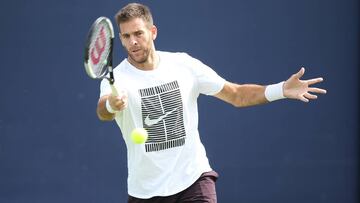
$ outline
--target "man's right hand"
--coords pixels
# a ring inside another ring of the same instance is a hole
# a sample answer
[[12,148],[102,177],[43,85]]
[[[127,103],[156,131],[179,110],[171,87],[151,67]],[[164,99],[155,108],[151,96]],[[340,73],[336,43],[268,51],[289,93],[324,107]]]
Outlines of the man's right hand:
[[[128,100],[127,93],[124,91],[120,91],[118,96],[113,96],[112,94],[108,95],[107,99],[112,110],[116,111],[120,111],[124,110],[127,106]],[[109,113],[111,113],[110,111]]]
[[115,113],[113,112],[109,112],[109,111],[106,107],[106,102],[108,102],[112,110],[116,111],[120,111],[124,110],[127,106],[128,102],[128,97],[126,92],[124,91],[119,91],[119,95],[118,96],[114,96],[111,94],[102,96],[99,100],[98,102],[97,109],[97,114],[100,120],[107,121],[113,120],[115,116]]

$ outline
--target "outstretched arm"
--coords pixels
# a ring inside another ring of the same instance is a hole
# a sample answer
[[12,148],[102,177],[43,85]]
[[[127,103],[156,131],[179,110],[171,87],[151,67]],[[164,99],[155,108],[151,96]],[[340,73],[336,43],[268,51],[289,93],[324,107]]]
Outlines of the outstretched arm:
[[[268,103],[268,102],[273,100],[274,96],[271,100],[268,95],[269,91],[272,93],[274,85],[266,86],[251,84],[244,84],[240,85],[234,83],[226,82],[222,90],[218,94],[214,95],[216,97],[237,107],[243,107],[256,105]],[[301,80],[301,77],[304,75],[305,69],[301,68],[299,72],[294,74],[286,81],[281,86],[277,85],[280,89],[279,93],[275,93],[275,98],[278,96],[279,99],[284,97],[286,98],[297,99],[302,101],[307,102],[311,99],[315,99],[318,97],[311,93],[316,93],[325,94],[326,90],[309,86],[323,81],[323,78],[317,78],[306,80]],[[264,93],[267,91],[267,94]]]

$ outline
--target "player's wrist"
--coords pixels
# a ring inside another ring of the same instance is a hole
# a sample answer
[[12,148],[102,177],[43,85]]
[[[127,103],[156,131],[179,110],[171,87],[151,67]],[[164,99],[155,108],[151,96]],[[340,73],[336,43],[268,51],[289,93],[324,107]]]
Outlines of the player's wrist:
[[107,98],[105,106],[107,111],[112,114],[115,114],[117,111],[118,113],[118,111],[112,108],[108,99]]
[[285,82],[283,80],[282,82],[275,84],[268,85],[265,90],[265,98],[270,102],[277,100],[278,100],[286,98],[284,95],[283,88]]

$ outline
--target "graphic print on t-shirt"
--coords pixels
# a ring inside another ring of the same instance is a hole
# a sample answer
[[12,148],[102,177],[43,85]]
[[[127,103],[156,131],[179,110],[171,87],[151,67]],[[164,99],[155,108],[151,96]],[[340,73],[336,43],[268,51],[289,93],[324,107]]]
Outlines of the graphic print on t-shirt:
[[185,136],[186,136],[183,119],[183,108],[181,95],[178,83],[179,82],[175,81],[158,86],[139,90],[141,98],[141,105],[143,125],[149,135],[145,145],[146,152],[158,151],[181,146],[185,144]]

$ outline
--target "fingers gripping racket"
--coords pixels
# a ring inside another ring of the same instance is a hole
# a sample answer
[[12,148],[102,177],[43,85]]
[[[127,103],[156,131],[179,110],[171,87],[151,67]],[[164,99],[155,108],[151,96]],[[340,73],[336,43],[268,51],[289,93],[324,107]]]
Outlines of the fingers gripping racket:
[[[114,85],[115,79],[114,81],[112,62],[112,57],[114,36],[114,32],[113,27],[111,22],[108,18],[104,17],[99,17],[92,25],[89,31],[85,47],[84,62],[85,69],[88,76],[94,79],[101,79],[106,78],[109,82],[113,96],[118,96],[118,93]],[[106,76],[109,75],[109,77]]]

